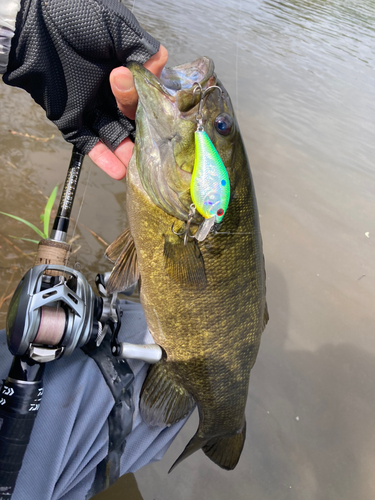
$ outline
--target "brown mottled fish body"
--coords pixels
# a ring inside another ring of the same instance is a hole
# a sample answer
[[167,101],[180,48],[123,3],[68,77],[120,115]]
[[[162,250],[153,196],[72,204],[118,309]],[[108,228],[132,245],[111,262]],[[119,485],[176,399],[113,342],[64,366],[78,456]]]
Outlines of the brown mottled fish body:
[[[158,146],[159,156],[163,156],[161,143],[153,134],[154,125],[144,124],[145,112],[150,113],[147,100],[156,99],[143,80],[151,77],[138,67],[131,67],[140,98],[137,114],[137,134],[135,150],[127,176],[127,190],[126,207],[131,235],[134,241],[141,280],[141,301],[149,329],[154,339],[165,351],[165,358],[151,369],[145,383],[141,399],[141,410],[145,420],[154,425],[166,425],[182,419],[197,403],[200,420],[198,431],[176,463],[200,448],[216,463],[226,469],[234,469],[241,453],[245,437],[245,411],[250,371],[254,364],[259,348],[261,335],[267,320],[264,262],[255,194],[247,158],[228,96],[209,96],[205,105],[205,129],[223,159],[231,183],[231,200],[217,235],[211,232],[206,239],[198,244],[189,241],[188,245],[204,265],[205,283],[188,282],[184,287],[184,272],[178,267],[185,257],[182,239],[172,234],[171,227],[181,228],[191,202],[188,195],[190,167],[173,167],[181,176],[176,209],[168,207],[169,212],[154,203],[152,189],[157,192],[158,186],[149,188],[142,172],[144,168],[151,170],[158,167],[153,162],[148,135]],[[186,164],[194,163],[194,151],[191,147],[194,137],[196,105],[182,113],[177,107],[183,108],[188,100],[178,102],[178,97],[163,97],[167,102],[161,115],[156,116],[161,126],[173,108],[176,129],[182,138],[172,154],[167,152],[164,156],[178,159],[185,140]],[[212,120],[221,111],[232,114],[235,129],[229,139],[217,136]],[[177,275],[166,260],[166,248],[169,244],[177,253]],[[209,76],[207,85],[217,84],[215,73]],[[173,133],[163,141],[173,141]],[[212,62],[203,58],[208,66]],[[229,147],[222,139],[229,140]],[[186,266],[190,266],[188,256]]]

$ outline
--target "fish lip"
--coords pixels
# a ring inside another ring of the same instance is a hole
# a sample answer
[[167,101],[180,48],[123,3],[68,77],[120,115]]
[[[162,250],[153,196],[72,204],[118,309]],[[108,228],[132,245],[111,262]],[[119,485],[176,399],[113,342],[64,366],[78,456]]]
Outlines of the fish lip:
[[138,62],[132,62],[128,63],[127,67],[131,72],[133,76],[135,83],[136,89],[139,90],[138,88],[141,82],[147,83],[145,84],[154,88],[169,98],[173,98],[173,96],[169,93],[167,89],[159,78]]
[[159,80],[157,84],[156,84],[148,78],[146,75],[144,79],[146,83],[147,83],[151,86],[155,87],[158,90],[163,93],[169,98],[171,98],[171,100],[174,100],[173,96],[169,93],[167,89],[160,80]]

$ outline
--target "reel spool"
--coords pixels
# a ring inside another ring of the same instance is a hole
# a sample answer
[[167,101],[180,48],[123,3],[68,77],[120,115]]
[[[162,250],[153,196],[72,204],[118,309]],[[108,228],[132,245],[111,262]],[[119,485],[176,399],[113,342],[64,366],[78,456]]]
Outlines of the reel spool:
[[62,356],[71,354],[76,347],[81,347],[97,336],[99,327],[98,322],[95,318],[95,311],[101,308],[101,299],[96,297],[87,281],[81,273],[65,266],[53,265],[38,265],[29,270],[19,284],[11,301],[7,317],[6,331],[9,349],[13,355],[18,356],[26,355],[38,362],[47,362]]

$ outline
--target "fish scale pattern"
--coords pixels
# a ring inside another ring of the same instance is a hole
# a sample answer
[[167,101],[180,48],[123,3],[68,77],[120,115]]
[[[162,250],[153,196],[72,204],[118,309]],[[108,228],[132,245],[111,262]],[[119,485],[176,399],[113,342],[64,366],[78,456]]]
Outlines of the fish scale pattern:
[[55,123],[66,140],[74,144],[82,153],[88,153],[100,138],[113,151],[126,136],[134,137],[135,125],[119,111],[109,85],[109,74],[113,68],[134,61],[142,64],[158,51],[159,43],[143,30],[129,10],[116,0],[25,0],[17,18],[15,38],[13,38],[7,71],[3,78],[5,83],[25,89],[46,112],[47,117]]

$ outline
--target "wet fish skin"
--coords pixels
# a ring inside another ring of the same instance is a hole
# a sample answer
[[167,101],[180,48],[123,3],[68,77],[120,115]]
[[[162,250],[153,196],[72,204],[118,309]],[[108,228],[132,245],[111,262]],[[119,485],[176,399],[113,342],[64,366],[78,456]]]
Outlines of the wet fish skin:
[[[268,319],[265,295],[265,271],[259,220],[253,184],[246,154],[228,94],[214,73],[212,61],[203,57],[191,65],[201,70],[206,86],[217,84],[223,89],[224,97],[210,93],[204,107],[205,129],[219,153],[227,170],[231,186],[231,199],[218,234],[211,234],[202,243],[190,242],[185,249],[180,239],[171,232],[172,223],[178,228],[187,217],[191,201],[189,193],[191,173],[194,163],[194,143],[195,117],[198,102],[191,88],[184,87],[173,95],[166,94],[157,78],[137,64],[130,64],[139,98],[136,120],[137,128],[135,151],[130,163],[126,181],[127,189],[126,212],[137,256],[137,263],[141,279],[141,300],[149,329],[155,341],[164,348],[165,358],[150,369],[142,391],[140,407],[143,418],[152,425],[168,425],[181,419],[197,404],[200,421],[197,432],[173,466],[200,448],[218,465],[229,470],[237,465],[245,439],[245,410],[250,372],[256,360],[262,332]],[[233,118],[233,132],[225,138],[217,133],[213,124],[217,115],[224,112]],[[186,279],[185,264],[189,269],[192,279]],[[165,254],[181,256],[175,260]],[[211,73],[207,75],[203,70],[206,66]],[[176,75],[182,69],[170,70]],[[202,220],[198,215],[194,222],[198,223]],[[184,93],[179,102],[179,91]]]

